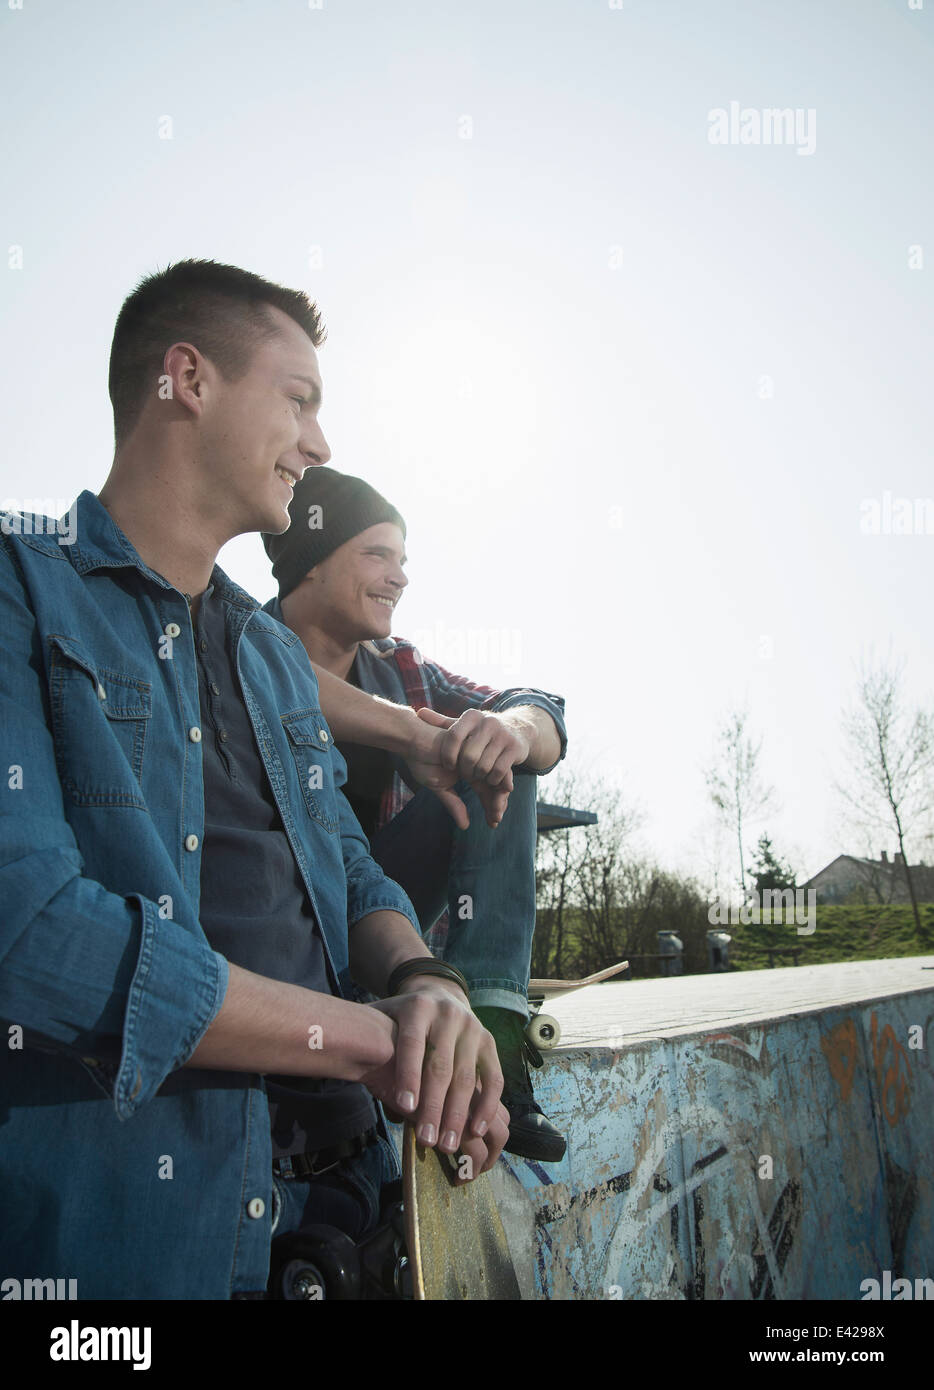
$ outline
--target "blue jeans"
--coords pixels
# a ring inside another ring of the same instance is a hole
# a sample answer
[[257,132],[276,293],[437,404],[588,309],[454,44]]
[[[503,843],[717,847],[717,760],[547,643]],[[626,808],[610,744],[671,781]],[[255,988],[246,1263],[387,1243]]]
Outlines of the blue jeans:
[[449,915],[447,938],[439,954],[467,977],[473,1005],[508,1008],[527,1018],[527,992],[535,918],[536,774],[516,774],[504,818],[495,830],[488,826],[478,797],[466,783],[459,782],[454,789],[467,805],[471,825],[460,831],[433,793],[422,787],[395,818],[371,838],[371,854],[388,876],[402,886],[415,908],[424,935],[447,907]]
[[272,1238],[298,1232],[310,1225],[321,1224],[333,1226],[345,1232],[353,1241],[358,1241],[371,1232],[379,1220],[381,1187],[397,1176],[398,1168],[394,1152],[386,1139],[378,1137],[362,1154],[343,1160],[334,1168],[314,1178],[281,1178],[273,1176]]

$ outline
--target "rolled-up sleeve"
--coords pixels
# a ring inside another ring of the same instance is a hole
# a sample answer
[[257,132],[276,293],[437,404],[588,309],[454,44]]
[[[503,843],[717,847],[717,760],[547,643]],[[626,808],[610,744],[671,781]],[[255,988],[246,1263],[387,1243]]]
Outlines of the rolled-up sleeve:
[[5,653],[0,668],[0,745],[4,775],[0,800],[0,1016],[22,1027],[25,1040],[80,1056],[92,1055],[112,1095],[118,1116],[125,1119],[155,1094],[167,1075],[187,1060],[222,1005],[227,986],[227,961],[210,949],[197,922],[162,918],[157,903],[141,894],[118,895],[84,874],[84,861],[65,812],[48,714],[38,629],[17,570],[6,546],[0,546],[0,626]]
[[474,683],[464,677],[452,674],[434,662],[421,660],[420,665],[432,707],[445,715],[456,718],[470,708],[498,713],[521,706],[539,706],[553,718],[560,740],[559,758],[547,768],[539,770],[539,775],[546,775],[565,757],[567,746],[567,734],[565,720],[565,702],[563,697],[534,688],[511,688],[501,691]]
[[565,756],[567,749],[567,736],[564,712],[565,704],[563,697],[531,688],[527,689],[513,688],[500,693],[496,700],[484,707],[498,713],[522,706],[536,706],[546,711],[553,720],[560,739],[560,748],[559,757],[547,768],[537,770],[540,777],[549,774]]

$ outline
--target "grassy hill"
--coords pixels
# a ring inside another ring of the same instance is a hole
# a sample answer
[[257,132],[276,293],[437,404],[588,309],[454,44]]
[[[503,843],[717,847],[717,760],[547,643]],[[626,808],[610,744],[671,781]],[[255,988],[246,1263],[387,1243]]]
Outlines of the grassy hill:
[[[774,966],[792,966],[791,948],[799,950],[798,965],[892,958],[934,954],[934,903],[921,904],[922,932],[917,933],[910,905],[817,905],[815,932],[810,936],[798,935],[794,923],[730,924],[723,928],[731,934],[730,965],[741,970],[770,968],[765,948],[772,947],[787,954],[774,956]],[[562,958],[557,964],[547,913],[540,912],[533,947],[533,976],[583,976],[627,957],[632,961],[632,979],[660,976],[656,928],[673,928],[684,943],[684,973],[707,972],[706,932],[710,927],[706,904],[700,900],[635,928],[622,914],[595,940],[579,910],[571,909],[566,915]]]
[[[794,926],[775,924],[730,925],[725,929],[731,933],[730,962],[741,969],[768,969],[768,957],[754,948],[799,948],[798,965],[817,964],[934,954],[934,904],[920,904],[922,932],[918,934],[910,904],[892,905],[818,905],[816,909],[816,929],[811,936],[798,936]],[[792,965],[791,955],[775,960],[775,965]]]

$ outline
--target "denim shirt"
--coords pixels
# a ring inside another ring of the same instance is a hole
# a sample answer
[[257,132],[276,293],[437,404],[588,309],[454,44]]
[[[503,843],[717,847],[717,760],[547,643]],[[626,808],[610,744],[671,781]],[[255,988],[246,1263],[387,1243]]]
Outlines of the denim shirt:
[[[28,513],[0,513],[0,769],[0,1008],[5,1038],[0,1115],[0,1278],[75,1278],[79,1298],[223,1299],[264,1289],[268,1275],[272,1210],[271,1139],[263,1077],[253,1074],[182,1068],[224,1002],[228,962],[210,947],[199,922],[200,856],[204,811],[198,675],[190,612],[185,596],[146,564],[92,492],[83,491],[69,514],[77,531],[63,544],[63,524]],[[349,998],[348,927],[374,909],[392,908],[418,924],[406,894],[379,869],[341,790],[346,770],[321,713],[316,679],[301,641],[215,566],[211,578],[221,600],[244,699],[278,809],[324,940],[332,974]]]

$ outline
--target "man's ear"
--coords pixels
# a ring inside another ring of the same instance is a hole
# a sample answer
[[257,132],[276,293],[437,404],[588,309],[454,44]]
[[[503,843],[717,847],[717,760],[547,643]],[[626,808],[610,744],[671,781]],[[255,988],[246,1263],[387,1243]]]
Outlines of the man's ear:
[[165,354],[163,362],[163,375],[159,380],[164,384],[169,398],[180,400],[194,416],[203,412],[205,399],[205,384],[210,385],[211,365],[192,344],[180,342],[171,345]]

